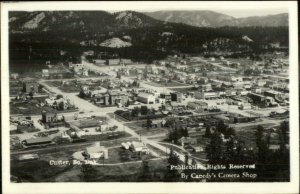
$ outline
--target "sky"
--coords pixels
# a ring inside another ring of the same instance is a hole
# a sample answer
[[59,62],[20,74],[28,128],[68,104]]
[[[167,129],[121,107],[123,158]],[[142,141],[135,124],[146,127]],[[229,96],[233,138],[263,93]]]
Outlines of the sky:
[[240,10],[216,10],[216,12],[222,13],[227,15],[232,16],[236,18],[246,17],[255,16],[262,16],[278,14],[283,13],[288,13],[288,11],[283,9],[280,9],[276,10]]

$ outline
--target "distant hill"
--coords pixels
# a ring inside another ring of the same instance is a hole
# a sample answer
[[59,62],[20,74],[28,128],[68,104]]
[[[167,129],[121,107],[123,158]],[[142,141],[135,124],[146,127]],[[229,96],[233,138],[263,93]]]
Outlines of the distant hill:
[[[139,61],[143,60],[147,61],[151,61],[164,58],[169,54],[180,52],[191,53],[207,53],[216,51],[220,53],[241,53],[246,52],[250,53],[254,50],[258,52],[266,45],[270,43],[278,43],[288,46],[288,27],[284,26],[280,27],[264,26],[246,26],[240,27],[236,26],[224,27],[199,27],[182,23],[161,21],[141,13],[133,11],[125,11],[113,13],[109,13],[104,11],[37,11],[33,12],[9,12],[9,30],[10,64],[17,67],[32,64],[45,64],[46,61],[58,62],[72,60],[79,57],[84,51],[95,51],[95,58],[99,52],[110,53],[126,58]],[[228,16],[220,15],[214,12],[209,11],[204,14],[207,19],[201,24],[210,25],[215,25],[229,23],[235,18]],[[272,19],[266,19],[267,21],[261,20],[260,24],[266,23]],[[255,17],[250,20],[255,23]],[[279,20],[274,19],[274,22]]]
[[288,26],[288,15],[287,13],[272,15],[264,16],[260,16],[241,18],[237,18],[216,12],[212,11],[157,11],[155,12],[145,12],[144,14],[154,18],[161,21],[170,22],[181,23],[199,27],[211,27],[234,26],[240,27],[251,26],[266,26],[273,27],[284,26]]

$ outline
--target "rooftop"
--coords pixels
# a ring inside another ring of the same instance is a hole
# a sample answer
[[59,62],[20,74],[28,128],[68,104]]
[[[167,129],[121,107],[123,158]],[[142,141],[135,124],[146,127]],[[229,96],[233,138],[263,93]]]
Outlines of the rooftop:
[[153,96],[153,94],[149,93],[140,93],[139,92],[138,97],[147,98],[151,96]]
[[48,137],[40,137],[38,138],[32,138],[24,140],[27,141],[25,142],[29,144],[38,143],[51,142],[51,139]]

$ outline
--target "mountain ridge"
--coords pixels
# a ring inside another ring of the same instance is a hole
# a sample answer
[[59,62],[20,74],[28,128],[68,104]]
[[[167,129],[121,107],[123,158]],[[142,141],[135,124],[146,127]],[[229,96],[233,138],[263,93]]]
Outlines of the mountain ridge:
[[195,11],[197,10],[187,11],[176,10],[172,11],[163,11],[147,12],[143,12],[144,14],[159,20],[167,22],[183,23],[186,24],[199,27],[212,27],[235,26],[239,27],[252,26],[268,26],[273,27],[284,26],[288,26],[288,14],[286,13],[275,14],[263,16],[254,16],[238,18],[214,11],[206,10]]
[[[32,12],[9,12],[9,34],[10,62],[17,67],[32,63],[43,64],[47,61],[63,61],[72,60],[87,51],[101,52],[115,54],[124,58],[128,58],[138,61],[150,61],[164,58],[169,54],[181,52],[188,53],[202,53],[217,52],[221,51],[225,54],[238,52],[239,53],[248,53],[254,49],[258,52],[263,51],[264,47],[271,43],[279,43],[283,45],[288,45],[288,27],[238,27],[234,26],[230,27],[198,27],[186,24],[161,21],[157,20],[138,12],[132,11],[125,11],[113,13],[109,13],[104,11],[36,11]],[[232,17],[226,18],[221,17],[219,20],[224,22]]]

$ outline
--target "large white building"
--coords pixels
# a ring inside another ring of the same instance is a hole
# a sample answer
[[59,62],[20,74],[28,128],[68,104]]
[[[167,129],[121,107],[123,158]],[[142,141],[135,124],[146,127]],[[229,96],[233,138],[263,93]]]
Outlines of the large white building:
[[138,101],[139,101],[146,104],[154,104],[155,102],[155,96],[153,94],[147,93],[139,93],[138,96]]
[[86,148],[85,153],[88,155],[89,159],[98,159],[102,157],[104,157],[104,159],[108,159],[108,148],[107,150],[104,146],[100,146],[100,144],[98,141],[94,146],[88,147]]

